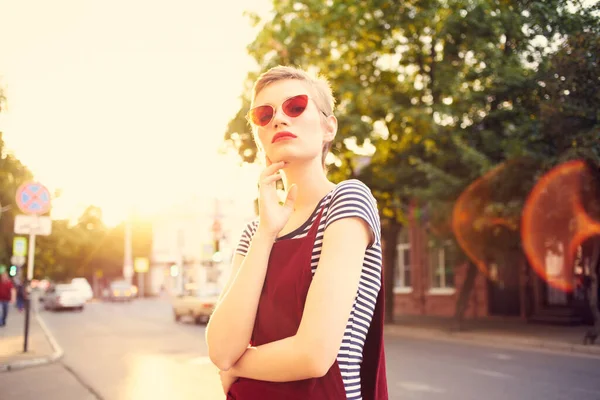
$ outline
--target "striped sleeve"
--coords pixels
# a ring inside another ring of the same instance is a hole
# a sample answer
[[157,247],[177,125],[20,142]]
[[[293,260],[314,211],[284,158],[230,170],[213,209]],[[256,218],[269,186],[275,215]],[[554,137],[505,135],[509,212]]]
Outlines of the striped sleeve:
[[368,246],[370,247],[376,244],[380,244],[381,234],[380,220],[376,201],[368,187],[360,181],[352,179],[340,184],[333,195],[326,218],[325,225],[325,229],[332,223],[343,218],[354,217],[358,217],[366,221],[373,233],[375,241]]
[[258,219],[256,219],[247,224],[242,233],[240,239],[236,248],[236,253],[237,253],[243,256],[246,256],[252,239],[256,231],[258,224]]

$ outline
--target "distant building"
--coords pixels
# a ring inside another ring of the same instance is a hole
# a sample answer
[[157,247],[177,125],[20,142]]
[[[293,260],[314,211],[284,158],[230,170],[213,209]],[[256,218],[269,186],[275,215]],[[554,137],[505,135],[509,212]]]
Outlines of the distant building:
[[246,224],[256,217],[255,204],[259,166],[253,165],[235,166],[239,159],[237,155],[229,155],[210,166],[215,173],[205,174],[204,180],[197,184],[198,194],[188,196],[178,201],[155,217],[153,223],[153,240],[148,281],[148,292],[156,295],[161,293],[178,294],[184,291],[193,291],[199,294],[210,294],[220,291],[228,276],[231,260],[241,233]]
[[226,278],[234,250],[244,226],[255,217],[253,202],[246,199],[226,198],[195,197],[164,212],[153,221],[153,240],[149,276],[149,292],[156,295],[164,291],[170,294],[177,294],[191,288],[199,294],[208,294],[219,292]]

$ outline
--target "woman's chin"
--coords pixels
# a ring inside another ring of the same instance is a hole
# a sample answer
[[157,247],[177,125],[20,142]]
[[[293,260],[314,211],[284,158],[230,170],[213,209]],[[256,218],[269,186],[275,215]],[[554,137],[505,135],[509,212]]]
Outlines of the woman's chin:
[[[289,151],[281,151],[279,152],[273,152],[273,154],[270,154],[269,157],[273,163],[284,161],[285,166],[292,165],[310,164],[313,160],[312,155],[297,154],[293,152]],[[320,154],[316,156],[320,158]]]

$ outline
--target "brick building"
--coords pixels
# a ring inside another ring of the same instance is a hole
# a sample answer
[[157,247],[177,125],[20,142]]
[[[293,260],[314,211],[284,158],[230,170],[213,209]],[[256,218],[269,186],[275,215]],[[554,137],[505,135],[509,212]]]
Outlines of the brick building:
[[[465,280],[468,265],[457,257],[457,250],[451,242],[441,244],[429,238],[425,230],[413,221],[400,232],[396,246],[396,257],[394,283],[394,312],[395,316],[408,315],[420,315],[450,317],[454,315],[458,296]],[[585,321],[585,301],[580,290],[576,287],[573,292],[565,292],[555,288],[548,284],[528,266],[526,259],[521,259],[514,268],[506,268],[501,272],[492,270],[486,275],[478,271],[465,314],[465,318],[495,317],[510,317],[545,323],[579,324]],[[582,247],[579,263],[587,266],[581,271],[577,271],[578,267],[569,269],[561,267],[561,273],[580,273],[587,274],[593,259],[591,242]],[[548,272],[552,266],[546,265]]]

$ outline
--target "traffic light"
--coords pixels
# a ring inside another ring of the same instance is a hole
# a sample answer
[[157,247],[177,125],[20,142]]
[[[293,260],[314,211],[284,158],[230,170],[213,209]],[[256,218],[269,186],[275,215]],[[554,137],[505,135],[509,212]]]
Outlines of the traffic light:
[[13,265],[12,264],[9,268],[9,276],[14,277],[17,275],[17,266]]

